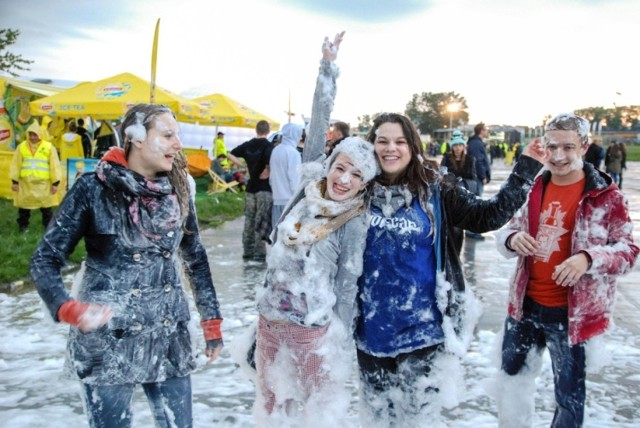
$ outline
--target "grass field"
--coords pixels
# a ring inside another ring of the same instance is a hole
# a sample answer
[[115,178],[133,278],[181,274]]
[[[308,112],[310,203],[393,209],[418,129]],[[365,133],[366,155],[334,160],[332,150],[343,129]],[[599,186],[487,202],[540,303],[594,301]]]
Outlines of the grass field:
[[[30,226],[26,232],[20,233],[16,222],[17,210],[11,200],[0,199],[0,233],[2,245],[0,245],[0,286],[9,283],[27,278],[30,258],[44,231],[41,222],[41,215],[39,210],[32,211]],[[208,184],[206,178],[196,179],[196,208],[201,228],[215,227],[226,221],[243,215],[244,199],[244,193],[237,194],[229,192],[219,193],[209,196],[206,191]],[[82,240],[69,259],[69,268],[78,265],[87,254]]]
[[640,145],[628,145],[626,146],[627,152],[627,161],[640,161]]

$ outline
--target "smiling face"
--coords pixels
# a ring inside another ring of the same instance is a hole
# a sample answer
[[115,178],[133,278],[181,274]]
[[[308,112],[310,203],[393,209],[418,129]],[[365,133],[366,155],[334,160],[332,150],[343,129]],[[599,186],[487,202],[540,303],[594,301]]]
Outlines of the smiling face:
[[363,176],[361,171],[355,167],[351,158],[347,155],[343,153],[339,153],[332,164],[327,175],[327,192],[329,199],[339,202],[348,200],[356,196],[367,185],[363,181]]
[[411,160],[412,153],[407,140],[399,123],[391,122],[385,122],[379,126],[376,132],[376,137],[374,142],[375,152],[381,168],[383,177],[393,184],[407,168]]
[[569,130],[552,130],[545,133],[545,150],[548,157],[547,166],[552,174],[552,181],[557,184],[564,185],[572,184],[580,180],[584,176],[582,156],[586,153],[587,145],[582,145],[582,140],[577,131]]
[[[136,150],[135,160],[130,159],[130,167],[147,178],[155,178],[158,173],[167,172],[171,171],[173,167],[173,162],[176,155],[182,148],[179,132],[179,125],[172,115],[167,113],[163,113],[155,117],[152,126],[143,134],[139,132],[135,132],[131,143],[139,150]],[[133,125],[137,127],[142,127],[142,125]]]

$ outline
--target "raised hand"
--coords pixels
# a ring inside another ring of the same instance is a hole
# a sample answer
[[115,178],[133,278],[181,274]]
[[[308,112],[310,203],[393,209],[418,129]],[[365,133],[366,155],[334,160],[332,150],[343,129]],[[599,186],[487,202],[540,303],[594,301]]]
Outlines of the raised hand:
[[325,38],[322,47],[323,59],[330,61],[335,61],[337,57],[338,52],[340,43],[342,42],[345,31],[336,34],[332,43],[327,36]]
[[548,160],[548,156],[545,149],[541,138],[536,138],[525,146],[523,150],[522,154],[530,157],[544,164]]

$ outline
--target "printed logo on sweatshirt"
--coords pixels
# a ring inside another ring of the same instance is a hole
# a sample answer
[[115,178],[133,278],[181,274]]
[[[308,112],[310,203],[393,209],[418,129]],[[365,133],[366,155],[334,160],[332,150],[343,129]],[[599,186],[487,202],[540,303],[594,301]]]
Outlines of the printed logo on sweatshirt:
[[419,228],[417,223],[413,221],[406,218],[386,218],[380,215],[372,214],[371,218],[370,227],[374,227],[376,228],[397,231],[403,234],[407,234],[411,233],[420,232],[420,228]]

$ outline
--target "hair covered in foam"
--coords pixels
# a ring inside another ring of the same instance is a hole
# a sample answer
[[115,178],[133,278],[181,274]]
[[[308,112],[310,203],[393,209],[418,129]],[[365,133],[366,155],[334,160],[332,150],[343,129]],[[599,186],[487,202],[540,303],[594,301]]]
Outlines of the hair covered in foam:
[[588,120],[573,113],[562,113],[550,120],[546,125],[546,131],[563,130],[576,131],[585,144],[588,139],[590,125]]
[[381,172],[375,157],[374,145],[358,137],[348,137],[341,141],[334,149],[330,156],[324,161],[325,175],[327,175],[332,164],[340,153],[344,154],[350,157],[355,167],[362,172],[364,182],[368,182]]

